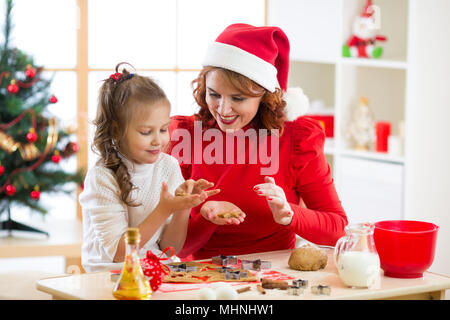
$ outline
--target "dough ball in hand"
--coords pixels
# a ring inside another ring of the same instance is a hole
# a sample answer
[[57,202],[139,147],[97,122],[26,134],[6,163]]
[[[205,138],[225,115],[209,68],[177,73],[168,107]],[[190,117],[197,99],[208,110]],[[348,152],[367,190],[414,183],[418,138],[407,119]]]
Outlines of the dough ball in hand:
[[290,268],[295,270],[306,271],[316,271],[320,269],[325,268],[327,264],[327,256],[326,252],[318,247],[308,244],[293,250],[290,256],[288,263]]

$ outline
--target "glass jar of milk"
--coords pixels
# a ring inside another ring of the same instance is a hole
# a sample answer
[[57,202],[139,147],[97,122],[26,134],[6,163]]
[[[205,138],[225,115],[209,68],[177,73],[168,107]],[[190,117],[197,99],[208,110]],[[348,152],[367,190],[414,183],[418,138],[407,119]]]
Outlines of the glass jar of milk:
[[373,285],[379,277],[380,271],[380,263],[378,254],[375,245],[373,235],[374,229],[374,225],[370,223],[360,223],[345,226],[346,235],[338,240],[335,247],[334,256],[334,261],[341,279],[345,285],[353,287],[369,287]]

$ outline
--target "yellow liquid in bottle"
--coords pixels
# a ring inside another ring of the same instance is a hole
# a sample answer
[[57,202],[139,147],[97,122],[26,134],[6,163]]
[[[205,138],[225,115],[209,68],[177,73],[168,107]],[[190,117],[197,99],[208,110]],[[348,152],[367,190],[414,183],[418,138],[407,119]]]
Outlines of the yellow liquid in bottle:
[[113,291],[113,295],[116,299],[123,300],[146,300],[150,299],[152,295],[152,291],[150,285],[148,281],[145,277],[143,273],[139,262],[139,258],[135,259],[131,256],[127,256],[125,260],[123,269],[119,278],[115,286]]

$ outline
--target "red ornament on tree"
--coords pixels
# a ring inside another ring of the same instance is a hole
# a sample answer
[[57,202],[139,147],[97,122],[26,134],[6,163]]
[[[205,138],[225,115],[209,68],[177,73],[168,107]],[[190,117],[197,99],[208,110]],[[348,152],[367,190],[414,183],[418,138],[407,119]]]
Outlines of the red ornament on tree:
[[79,150],[79,145],[77,143],[73,142],[69,142],[64,149],[64,157],[68,157],[78,152]]
[[[141,266],[144,274],[148,279],[153,292],[157,291],[161,285],[163,280],[164,275],[170,273],[170,269],[164,264],[159,261],[168,260],[174,253],[174,247],[168,247],[161,253],[159,257],[152,253],[150,249],[149,251],[148,249],[146,258],[140,260]],[[165,258],[161,258],[162,255],[169,250],[173,252]]]
[[71,151],[73,152],[71,153],[75,153],[79,151],[79,145],[77,143],[73,142],[69,143]]
[[36,185],[34,188],[34,190],[30,193],[30,197],[35,200],[39,200],[40,199],[40,195],[39,186]]
[[10,84],[7,87],[7,91],[12,94],[16,94],[19,90],[19,88],[17,84],[14,82],[16,82],[15,80],[11,80]]
[[49,100],[50,103],[57,103],[58,102],[58,98],[57,100],[56,96],[53,95]]
[[36,69],[34,68],[29,64],[30,65],[27,65],[26,69],[25,74],[27,78],[34,78],[34,77],[36,74]]
[[0,176],[3,175],[3,174],[5,170],[4,166],[2,165],[0,165]]
[[61,159],[61,156],[58,150],[55,150],[54,154],[51,158],[51,160],[55,163],[59,163]]
[[34,128],[30,128],[29,133],[27,133],[26,138],[28,141],[28,142],[32,143],[36,141],[38,137],[36,133],[35,132]]
[[8,196],[13,196],[15,194],[16,190],[16,188],[12,185],[8,184],[5,188],[5,191]]

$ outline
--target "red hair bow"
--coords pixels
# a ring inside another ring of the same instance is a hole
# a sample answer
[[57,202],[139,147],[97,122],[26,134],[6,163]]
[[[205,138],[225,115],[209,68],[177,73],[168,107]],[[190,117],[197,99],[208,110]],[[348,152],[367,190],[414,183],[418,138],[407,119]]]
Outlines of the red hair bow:
[[116,80],[114,81],[118,81],[122,78],[122,74],[120,73],[115,73],[113,74],[112,75],[111,73],[110,78]]

